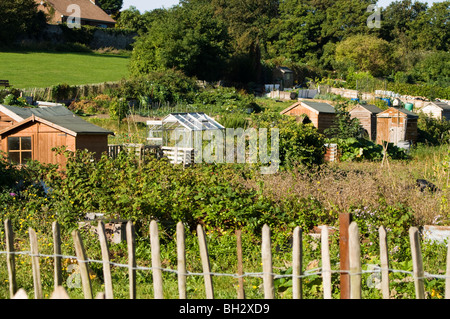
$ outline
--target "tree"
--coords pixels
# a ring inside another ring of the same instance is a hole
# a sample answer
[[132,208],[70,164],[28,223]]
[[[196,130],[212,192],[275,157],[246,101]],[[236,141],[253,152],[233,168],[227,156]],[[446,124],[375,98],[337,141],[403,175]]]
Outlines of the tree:
[[106,13],[110,15],[114,15],[118,14],[121,9],[123,5],[123,0],[97,0],[97,2],[100,8],[102,8]]
[[32,35],[37,34],[46,23],[46,18],[43,12],[37,10],[37,3],[33,0],[2,0],[0,3],[0,44],[7,44],[21,35],[28,34]]
[[227,65],[229,38],[225,28],[220,20],[215,18],[209,1],[203,0],[181,1],[180,5],[170,8],[153,22],[148,32],[140,36],[135,43],[131,61],[131,72],[135,75],[145,74],[151,71],[175,68],[182,71],[189,76],[194,76],[207,81],[217,80],[221,78]]
[[337,64],[337,68],[342,70],[345,72],[352,68],[356,71],[366,71],[375,76],[389,75],[394,67],[394,62],[392,52],[392,48],[388,42],[375,36],[369,35],[354,35],[336,45],[335,59]]
[[335,107],[336,112],[336,116],[334,121],[331,127],[324,130],[324,135],[330,138],[336,138],[340,139],[355,138],[360,137],[362,133],[362,128],[358,119],[356,118],[351,118],[350,113],[346,110],[347,106],[341,103],[337,103]]

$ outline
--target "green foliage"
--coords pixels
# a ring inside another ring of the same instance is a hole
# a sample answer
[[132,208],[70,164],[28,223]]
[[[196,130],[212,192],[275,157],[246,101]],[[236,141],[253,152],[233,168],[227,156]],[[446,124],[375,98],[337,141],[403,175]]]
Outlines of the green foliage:
[[22,106],[27,106],[28,104],[25,98],[21,97],[16,97],[14,94],[10,93],[3,99],[3,104],[14,106],[19,106],[24,107]]
[[332,125],[328,128],[324,130],[324,135],[331,138],[336,138],[343,139],[360,137],[362,134],[362,128],[357,118],[351,118],[350,114],[347,110],[349,104],[343,103],[338,103],[335,105],[336,115]]
[[444,119],[436,119],[429,116],[421,112],[419,115],[418,124],[418,143],[422,143],[432,145],[448,144],[450,141],[450,122]]
[[108,14],[110,15],[113,14],[117,14],[121,9],[123,5],[123,0],[97,0],[98,5]]
[[109,114],[111,118],[111,119],[121,121],[126,117],[129,111],[129,109],[127,101],[122,98],[118,98],[116,97],[114,98],[113,98],[109,105]]

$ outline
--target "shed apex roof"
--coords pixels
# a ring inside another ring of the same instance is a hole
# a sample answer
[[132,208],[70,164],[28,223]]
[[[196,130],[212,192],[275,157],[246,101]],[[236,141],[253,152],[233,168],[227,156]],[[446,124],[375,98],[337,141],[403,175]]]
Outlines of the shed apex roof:
[[80,11],[81,19],[91,20],[98,21],[102,21],[110,23],[115,23],[116,21],[109,16],[106,12],[89,0],[46,0],[46,2],[53,6],[59,12],[64,15],[69,16],[72,12],[67,11],[69,6],[74,4],[80,6]]
[[351,112],[356,109],[356,108],[361,107],[365,109],[370,112],[375,114],[383,112],[382,111],[382,110],[376,106],[371,104],[359,104],[356,106],[349,112]]
[[418,118],[419,116],[415,113],[407,110],[403,108],[391,107],[386,110],[378,114],[377,116],[383,117],[386,114],[390,112],[388,111],[394,110],[398,111],[406,115],[411,118]]
[[0,134],[4,134],[12,129],[20,126],[32,118],[38,121],[48,122],[48,123],[68,132],[70,134],[76,135],[81,134],[114,134],[111,132],[98,126],[88,122],[79,117],[74,114],[64,106],[57,106],[42,108],[26,108],[4,105],[0,105],[0,110],[6,110],[10,113],[14,114],[19,118],[19,122],[12,126],[0,132]]
[[440,102],[434,101],[436,102],[430,102],[425,105],[425,107],[431,104],[432,104],[442,109],[443,110],[450,110],[450,104],[444,102]]

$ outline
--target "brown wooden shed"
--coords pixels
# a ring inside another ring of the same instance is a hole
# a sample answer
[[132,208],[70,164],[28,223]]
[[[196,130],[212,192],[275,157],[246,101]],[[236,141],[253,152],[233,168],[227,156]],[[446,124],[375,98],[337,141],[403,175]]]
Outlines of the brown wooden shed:
[[450,120],[450,105],[444,102],[439,102],[435,101],[433,102],[429,102],[425,104],[425,106],[421,108],[421,112],[427,114],[432,117],[437,119]]
[[399,141],[409,141],[413,143],[417,141],[418,133],[417,120],[418,122],[418,115],[403,108],[391,107],[377,115],[377,136],[376,143],[380,144],[384,141],[397,145]]
[[64,166],[66,162],[66,158],[61,155],[57,156],[51,148],[66,146],[68,151],[73,151],[85,149],[94,153],[96,159],[100,158],[101,154],[108,151],[108,135],[113,133],[95,125],[87,122],[75,115],[63,106],[59,106],[44,108],[21,108],[10,106],[0,105],[0,115],[3,120],[3,128],[0,132],[0,151],[7,153],[11,162],[18,164],[25,164],[28,159],[36,160],[43,163],[60,164]]
[[[326,129],[332,126],[336,115],[334,107],[328,103],[302,100],[292,105],[279,113],[282,114],[299,117],[306,116],[321,133]],[[305,122],[306,118],[302,121]]]
[[367,133],[370,140],[376,140],[377,122],[377,115],[383,111],[375,105],[367,104],[359,104],[349,111],[351,118],[357,118],[359,121],[362,127]]

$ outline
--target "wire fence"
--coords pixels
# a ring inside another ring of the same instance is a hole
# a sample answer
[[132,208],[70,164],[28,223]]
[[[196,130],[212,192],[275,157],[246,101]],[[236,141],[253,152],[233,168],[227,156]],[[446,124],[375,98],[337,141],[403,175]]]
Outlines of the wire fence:
[[[445,280],[445,297],[449,299],[450,268],[447,264],[447,274],[432,274],[424,271],[420,249],[417,240],[418,231],[414,228],[410,228],[410,237],[413,260],[413,271],[394,269],[389,266],[387,248],[380,240],[380,255],[381,265],[366,264],[364,270],[361,264],[361,259],[358,229],[354,222],[348,229],[349,252],[348,257],[349,269],[331,269],[328,245],[328,226],[323,226],[321,236],[321,246],[322,266],[303,271],[302,260],[302,251],[293,249],[292,274],[280,274],[273,271],[272,256],[270,238],[270,230],[266,224],[263,228],[261,252],[263,272],[244,272],[238,264],[238,273],[224,273],[211,271],[207,246],[203,229],[199,224],[197,231],[203,272],[191,272],[186,269],[186,253],[184,244],[184,227],[181,222],[177,226],[177,254],[178,262],[177,269],[161,267],[159,237],[156,222],[152,220],[153,228],[151,235],[152,265],[147,267],[136,265],[135,253],[134,228],[132,221],[128,221],[126,232],[128,252],[128,264],[109,261],[109,250],[103,222],[99,222],[98,231],[102,252],[102,260],[91,259],[86,256],[83,244],[78,229],[72,233],[75,247],[76,256],[60,254],[59,226],[56,221],[53,225],[54,245],[54,254],[42,254],[37,251],[37,243],[35,231],[29,231],[31,251],[14,251],[14,238],[10,222],[5,220],[6,251],[0,251],[0,255],[6,255],[10,288],[10,297],[14,298],[18,290],[16,285],[14,255],[26,255],[32,258],[34,290],[36,299],[42,298],[42,288],[40,282],[39,258],[53,258],[55,263],[55,289],[62,287],[61,262],[64,258],[77,261],[85,298],[89,299],[93,298],[88,265],[93,264],[102,264],[105,289],[105,298],[112,299],[113,295],[111,280],[111,266],[128,269],[130,284],[130,299],[136,299],[136,271],[147,271],[152,272],[155,295],[155,299],[163,298],[162,272],[175,274],[178,278],[180,299],[187,299],[186,286],[186,276],[199,276],[204,277],[206,298],[214,299],[214,292],[211,277],[229,277],[240,280],[247,277],[257,277],[263,279],[264,294],[265,299],[275,299],[274,280],[284,278],[290,278],[293,282],[293,298],[302,298],[301,279],[313,276],[321,276],[324,296],[331,296],[332,287],[331,282],[331,274],[340,274],[341,280],[348,280],[350,285],[350,298],[359,299],[361,292],[362,275],[376,275],[377,283],[383,291],[383,298],[389,299],[389,276],[384,275],[390,273],[400,273],[410,277],[408,281],[414,281],[416,298],[420,299],[425,298],[423,282],[427,279],[434,279]],[[294,232],[294,246],[301,241],[301,231]],[[237,248],[238,260],[242,260],[242,248],[239,243]],[[380,234],[385,229],[380,226]],[[342,262],[345,255],[340,257]],[[244,285],[239,285],[241,290]],[[241,296],[246,295],[242,292]]]

